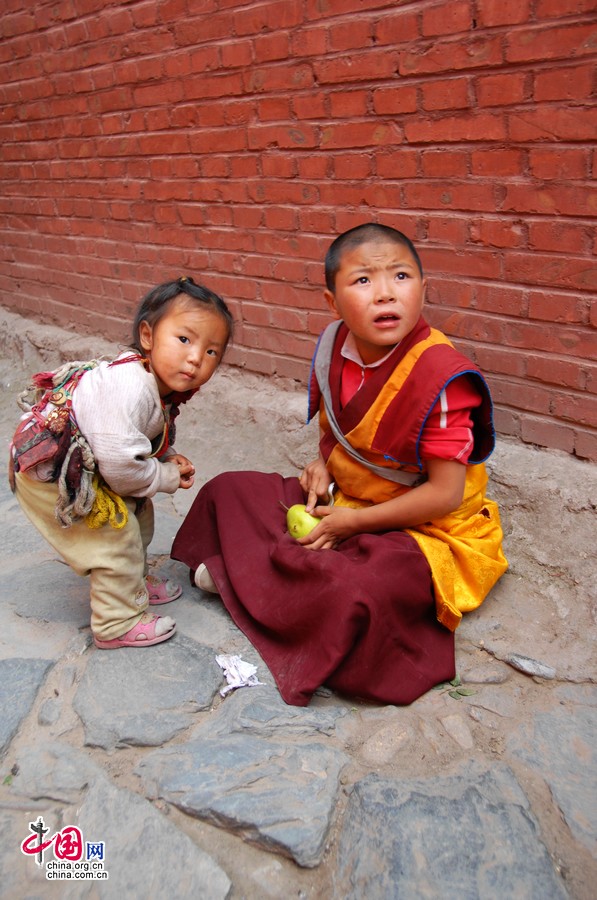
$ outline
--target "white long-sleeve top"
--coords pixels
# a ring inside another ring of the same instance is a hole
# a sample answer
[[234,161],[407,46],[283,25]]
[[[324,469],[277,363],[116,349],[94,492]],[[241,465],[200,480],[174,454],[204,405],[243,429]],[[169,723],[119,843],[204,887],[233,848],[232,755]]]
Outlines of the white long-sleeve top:
[[166,422],[166,417],[154,376],[137,360],[114,365],[104,362],[84,374],[72,394],[73,411],[79,428],[91,448],[101,475],[110,487],[121,496],[152,497],[158,492],[174,493],[179,486],[179,468],[174,462],[168,462],[168,455],[175,451],[171,449],[159,460],[151,455],[160,444]]

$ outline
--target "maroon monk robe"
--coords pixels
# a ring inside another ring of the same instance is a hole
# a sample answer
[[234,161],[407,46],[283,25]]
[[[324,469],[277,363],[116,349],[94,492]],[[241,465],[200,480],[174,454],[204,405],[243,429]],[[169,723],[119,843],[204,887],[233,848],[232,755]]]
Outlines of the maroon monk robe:
[[429,566],[414,539],[402,531],[357,535],[341,543],[336,550],[312,551],[301,546],[287,533],[284,508],[306,500],[297,478],[254,472],[237,472],[220,474],[201,489],[174,541],[171,555],[194,570],[204,561],[233,620],[255,646],[269,668],[284,700],[291,705],[306,706],[317,688],[324,684],[342,694],[390,704],[408,704],[437,684],[455,678],[454,634],[437,622]]

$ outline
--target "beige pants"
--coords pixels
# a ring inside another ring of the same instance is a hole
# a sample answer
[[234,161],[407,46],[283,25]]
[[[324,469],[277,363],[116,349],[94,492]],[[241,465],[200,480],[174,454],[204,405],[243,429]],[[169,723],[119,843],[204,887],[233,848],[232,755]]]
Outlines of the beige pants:
[[147,548],[153,536],[154,520],[152,500],[146,499],[140,510],[136,511],[137,503],[134,498],[124,498],[128,511],[128,522],[122,529],[116,529],[107,524],[98,529],[90,529],[84,520],[64,529],[56,520],[54,510],[58,494],[57,485],[33,480],[21,473],[16,474],[16,496],[23,510],[39,532],[77,574],[90,577],[91,627],[94,635],[101,640],[110,640],[121,636],[135,625],[148,605],[148,595],[145,582]]

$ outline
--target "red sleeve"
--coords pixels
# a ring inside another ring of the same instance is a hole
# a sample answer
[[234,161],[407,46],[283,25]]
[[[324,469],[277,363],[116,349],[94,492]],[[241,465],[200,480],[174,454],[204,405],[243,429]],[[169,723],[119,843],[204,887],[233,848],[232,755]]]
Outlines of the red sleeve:
[[473,448],[473,440],[471,410],[481,404],[481,396],[467,375],[462,375],[451,381],[443,391],[428,417],[422,431],[419,450],[421,459],[437,459],[456,460],[466,465]]

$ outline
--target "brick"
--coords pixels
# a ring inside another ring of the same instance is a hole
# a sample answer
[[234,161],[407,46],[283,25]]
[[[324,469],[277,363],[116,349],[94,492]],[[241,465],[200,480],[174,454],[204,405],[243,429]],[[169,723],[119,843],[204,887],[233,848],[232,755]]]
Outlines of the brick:
[[573,216],[583,209],[585,214],[594,213],[597,209],[597,192],[594,185],[574,186],[560,185],[554,182],[537,185],[530,182],[526,184],[504,184],[504,198],[500,206],[504,212],[531,213],[553,216],[567,215]]
[[529,355],[526,366],[528,377],[545,384],[551,384],[576,390],[582,390],[584,381],[584,375],[577,362],[564,358]]
[[416,112],[418,108],[418,102],[417,89],[411,85],[400,86],[384,88],[376,88],[373,93],[373,104],[375,112],[380,115],[393,115],[403,113]]
[[[256,115],[257,103],[252,100],[240,99],[225,103],[220,110],[223,115],[223,121],[229,125],[244,125],[254,119]],[[216,120],[215,118],[209,123],[202,110],[200,121],[207,124],[215,124]]]
[[[271,311],[271,325],[275,328],[304,333],[307,329],[307,312],[303,310],[297,310],[286,308],[278,308],[274,307]],[[282,284],[280,288],[283,291],[286,285]]]
[[305,385],[308,379],[310,370],[310,360],[304,361],[288,359],[282,357],[276,359],[275,366],[275,373],[282,378],[287,378]]
[[470,0],[453,0],[448,4],[444,4],[423,8],[421,18],[421,32],[423,36],[430,36],[452,34],[469,31],[472,24],[472,13]]
[[468,154],[464,153],[460,150],[442,149],[438,150],[425,150],[420,154],[422,174],[428,177],[439,177],[443,178],[452,177],[459,178],[466,177],[468,173]]
[[263,175],[268,177],[289,178],[294,178],[297,174],[298,163],[294,156],[284,153],[271,152],[261,156],[262,167]]
[[319,143],[321,147],[329,150],[351,148],[368,147],[391,144],[400,142],[399,132],[394,124],[386,124],[375,121],[359,123],[344,122],[327,126],[322,128]]
[[292,58],[303,57],[314,58],[325,54],[327,47],[327,39],[328,31],[327,27],[316,26],[310,27],[306,26],[290,34],[290,43],[289,54]]
[[477,25],[483,27],[491,27],[507,25],[521,24],[529,20],[530,16],[530,0],[483,0],[482,4],[477,4],[477,10],[476,15],[477,21]]
[[506,126],[504,115],[500,112],[493,113],[478,113],[474,115],[446,116],[435,119],[427,119],[421,118],[406,122],[405,127],[405,136],[409,142],[429,143],[475,141],[504,141],[506,137]]
[[534,177],[540,179],[555,179],[559,181],[571,179],[583,179],[587,177],[588,167],[588,154],[586,149],[578,148],[566,148],[562,147],[548,148],[532,148],[529,152],[529,170]]
[[470,283],[455,282],[452,278],[443,277],[427,265],[427,252],[423,264],[425,273],[428,277],[428,288],[426,298],[426,306],[430,317],[434,316],[439,328],[444,321],[448,310],[452,308],[463,309],[470,309],[474,302],[474,291]]
[[284,66],[254,67],[244,73],[243,80],[243,87],[245,92],[293,91],[310,89],[313,85],[314,78],[311,66],[298,64]]
[[313,208],[304,208],[299,211],[299,226],[302,231],[314,232],[332,235],[334,227],[334,216],[332,211],[323,209]]
[[501,273],[501,264],[498,254],[483,249],[477,250],[473,248],[461,251],[456,255],[452,248],[448,250],[437,248],[425,247],[426,266],[430,272],[452,273],[462,276],[471,276],[477,278],[497,278]]
[[478,149],[474,148],[471,152],[471,174],[479,176],[487,176],[493,178],[510,175],[517,176],[523,171],[524,159],[522,150],[505,148],[493,149]]
[[344,84],[359,81],[370,81],[373,76],[376,80],[394,77],[398,62],[398,54],[392,51],[375,49],[368,52],[337,57],[332,57],[314,61],[313,67],[318,84]]
[[527,293],[524,289],[500,284],[476,284],[475,289],[475,308],[483,312],[488,312],[513,317],[527,318],[529,314],[529,304]]
[[597,128],[597,109],[587,108],[582,110],[582,115],[574,108],[559,108],[548,105],[508,114],[508,123],[511,140],[523,142],[528,141],[588,141],[592,140]]
[[595,12],[595,5],[594,0],[537,0],[536,7],[536,15],[538,19],[547,18],[561,18],[567,15],[572,15],[577,16],[585,12],[591,14]]
[[260,35],[253,39],[253,45],[255,60],[256,64],[278,60],[284,60],[291,56],[288,32]]
[[535,289],[527,292],[528,298],[528,318],[554,323],[583,324],[590,324],[587,307],[589,300],[575,293],[571,294],[556,291],[551,288],[547,290]]
[[592,428],[597,428],[597,397],[586,394],[578,394],[574,395],[568,391],[564,393],[556,393],[552,403],[551,412],[554,417],[582,426],[586,426]]
[[364,154],[359,152],[340,156],[336,155],[333,162],[335,177],[339,179],[346,179],[350,180],[354,179],[369,178],[371,174],[372,164],[372,160],[369,154]]
[[276,31],[288,29],[301,23],[303,18],[302,0],[286,0],[282,4],[276,0],[256,6],[252,4],[244,9],[234,9],[234,31],[239,35],[255,35],[265,31]]
[[487,346],[477,346],[475,350],[476,362],[486,376],[490,373],[504,375],[514,378],[525,378],[526,372],[525,357],[522,357],[518,352],[514,352],[504,348]]
[[474,82],[476,98],[479,106],[490,106],[503,107],[523,103],[527,98],[527,88],[528,76],[520,71],[493,75],[479,76]]
[[[238,96],[244,93],[242,73],[219,74],[213,78],[189,78],[182,83],[182,100],[197,100],[203,101],[209,98],[213,99],[224,97],[228,100],[232,96]],[[178,84],[174,89],[178,91]]]
[[483,68],[500,65],[503,61],[501,36],[483,36],[462,40],[435,41],[425,45],[418,45],[400,53],[399,72],[401,76],[411,76],[417,74],[432,74],[469,69]]
[[569,63],[571,58],[594,54],[594,48],[597,37],[597,23],[567,25],[563,23],[557,27],[524,29],[511,31],[506,37],[506,47],[505,58],[507,62],[518,63],[561,59]]
[[465,78],[452,78],[450,79],[436,79],[421,86],[422,102],[422,107],[427,110],[459,109],[471,106],[469,91],[469,80]]
[[267,204],[272,203],[284,203],[311,204],[319,199],[317,189],[313,186],[295,181],[286,180],[278,183],[271,180],[265,183],[261,182],[247,184],[247,197],[255,202]]
[[545,418],[530,416],[524,416],[521,421],[521,437],[524,442],[547,448],[564,451],[572,454],[574,447],[574,430],[569,426]]
[[573,290],[593,292],[597,289],[597,272],[588,259],[582,257],[560,256],[554,254],[534,253],[525,254],[512,252],[506,257],[504,267],[504,275],[508,278],[516,279],[520,282],[535,285],[546,285]]
[[246,135],[243,130],[236,128],[221,128],[216,130],[202,129],[191,134],[189,139],[186,134],[172,135],[171,134],[155,135],[150,139],[153,144],[158,140],[165,146],[163,152],[168,152],[165,148],[169,137],[173,144],[169,152],[173,153],[179,152],[183,153],[189,150],[193,153],[203,154],[216,153],[229,153],[246,149]]
[[304,123],[294,125],[276,125],[250,126],[248,130],[248,148],[254,150],[275,147],[287,149],[316,147],[318,143],[316,132],[313,128]]
[[282,259],[273,263],[272,268],[273,274],[277,280],[288,281],[296,283],[300,283],[306,280],[306,268],[305,264],[302,260],[288,259]]
[[549,415],[554,396],[553,389],[528,382],[523,392],[519,381],[502,378],[494,380],[492,392],[495,402],[504,405],[530,413],[538,413],[544,415]]
[[579,458],[594,462],[597,462],[597,433],[593,431],[579,429],[575,429],[574,436],[574,454]]
[[372,30],[370,22],[366,19],[354,17],[347,21],[331,25],[328,30],[328,42],[329,50],[333,52],[361,49],[372,43]]
[[244,302],[242,305],[242,316],[244,321],[251,325],[266,327],[271,326],[271,308],[267,307],[262,304],[253,304]]
[[470,182],[442,182],[436,181],[424,182],[420,180],[414,183],[408,182],[403,188],[405,199],[410,208],[432,209],[439,210],[453,209],[462,210],[482,210],[491,211],[495,207],[493,188],[491,184],[477,184]]
[[517,248],[526,246],[526,230],[519,221],[502,218],[493,218],[485,217],[472,222],[470,230],[471,242],[480,244],[484,246]]
[[591,103],[594,69],[593,65],[579,66],[553,69],[549,71],[537,72],[534,77],[533,97],[537,102],[559,100],[577,100],[586,99],[587,103]]
[[452,246],[461,246],[466,243],[468,235],[468,219],[454,216],[443,216],[434,214],[429,216],[429,222],[427,232],[428,239],[432,242],[437,243],[448,244]]
[[532,249],[562,252],[582,253],[586,251],[590,253],[590,244],[593,230],[584,225],[567,222],[549,220],[549,221],[536,221],[528,223],[529,237],[528,247]]
[[329,98],[330,102],[330,112],[333,117],[340,118],[345,118],[364,117],[367,115],[369,94],[365,91],[357,90],[355,91],[341,91],[331,93]]
[[[220,48],[221,60],[223,66],[232,68],[239,67],[244,67],[252,64],[253,60],[253,45],[249,40],[237,41],[222,44]],[[217,55],[216,57],[216,67],[217,65]]]
[[266,208],[264,215],[264,223],[266,227],[274,230],[295,231],[297,226],[297,214],[294,207],[286,207],[276,206],[272,208]]
[[258,100],[256,106],[257,116],[260,122],[282,121],[287,122],[290,117],[290,99],[286,97],[271,97]]
[[[332,181],[319,187],[319,197],[321,202],[332,207],[344,208],[349,207],[356,208],[391,209],[400,207],[402,198],[402,189],[397,185],[393,185],[388,182],[369,185],[365,182],[357,181],[348,183],[337,181]],[[359,215],[359,221],[373,218],[369,212],[364,215],[361,211]]]
[[182,17],[178,21],[174,21],[171,26],[176,46],[182,48],[196,45],[199,39],[203,42],[226,40],[235,32],[235,15],[231,12],[221,12],[217,15],[208,16],[202,15],[195,19]]
[[417,10],[397,10],[387,13],[381,12],[374,26],[374,37],[377,44],[381,46],[390,44],[395,45],[412,41],[420,37],[419,24],[419,18]]
[[382,178],[396,179],[411,178],[418,175],[419,151],[414,150],[401,146],[389,152],[384,149],[374,152],[373,157],[375,161],[375,169],[378,176]]
[[274,361],[271,354],[250,348],[244,348],[242,350],[233,343],[226,351],[226,363],[258,374],[270,376],[275,374]]
[[498,434],[518,438],[520,438],[520,432],[521,428],[520,421],[521,415],[515,411],[502,409],[498,406],[494,408],[494,423]]
[[297,96],[291,98],[292,108],[295,115],[298,119],[314,119],[326,117],[327,113],[327,108],[326,104],[327,96],[323,93],[316,93],[305,96]]

